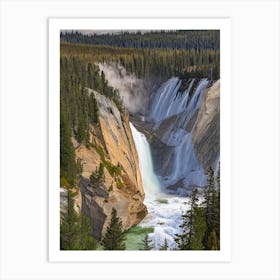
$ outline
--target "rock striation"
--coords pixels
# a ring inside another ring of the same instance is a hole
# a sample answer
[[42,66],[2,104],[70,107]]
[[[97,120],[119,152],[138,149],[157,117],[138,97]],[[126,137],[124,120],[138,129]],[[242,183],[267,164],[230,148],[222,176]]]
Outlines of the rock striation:
[[[143,189],[138,157],[134,143],[132,133],[129,124],[129,114],[120,114],[114,102],[102,95],[89,89],[89,92],[94,92],[99,110],[99,125],[90,127],[90,146],[82,144],[75,149],[77,159],[81,162],[82,168],[82,174],[79,182],[82,199],[82,211],[85,215],[89,216],[92,228],[93,236],[100,240],[106,231],[107,226],[110,220],[111,211],[113,207],[117,210],[118,215],[122,220],[124,230],[128,229],[134,225],[138,224],[146,215],[147,211],[146,207],[143,203],[145,195]],[[103,175],[103,180],[95,181],[90,179],[93,172],[98,172],[101,165]]]
[[194,148],[197,158],[206,171],[210,165],[215,169],[220,156],[220,80],[218,80],[210,87],[205,90],[204,96],[200,107],[195,125],[193,130],[192,137]]

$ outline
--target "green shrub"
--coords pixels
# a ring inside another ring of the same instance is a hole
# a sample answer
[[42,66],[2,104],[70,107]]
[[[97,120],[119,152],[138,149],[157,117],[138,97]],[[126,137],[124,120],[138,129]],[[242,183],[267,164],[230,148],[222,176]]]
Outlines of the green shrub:
[[116,185],[118,189],[122,189],[124,185],[120,178],[117,178],[116,181]]
[[69,183],[65,177],[61,177],[60,180],[60,186],[63,187],[70,188],[71,187]]

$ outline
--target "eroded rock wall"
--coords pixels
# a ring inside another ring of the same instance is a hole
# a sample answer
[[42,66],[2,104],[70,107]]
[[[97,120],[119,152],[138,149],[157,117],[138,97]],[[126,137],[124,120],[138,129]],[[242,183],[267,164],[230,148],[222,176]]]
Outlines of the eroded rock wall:
[[[129,124],[129,118],[128,114],[121,114],[113,102],[104,96],[94,92],[95,97],[99,108],[99,126],[91,127],[90,136],[90,146],[81,145],[76,148],[76,156],[81,162],[83,171],[79,183],[82,196],[82,209],[83,213],[90,217],[94,237],[100,240],[106,231],[107,226],[109,222],[112,208],[116,208],[118,215],[122,220],[124,230],[128,229],[134,225],[138,224],[146,215],[147,211],[146,207],[143,203],[144,197],[144,193],[140,171],[138,158],[131,131]],[[104,167],[104,180],[101,182],[91,182],[90,177],[93,172],[99,169],[101,163]]]
[[197,118],[192,134],[192,138],[195,151],[197,158],[200,162],[206,171],[210,165],[215,169],[215,165],[219,159],[220,153],[220,80],[218,80],[210,87],[206,89]]

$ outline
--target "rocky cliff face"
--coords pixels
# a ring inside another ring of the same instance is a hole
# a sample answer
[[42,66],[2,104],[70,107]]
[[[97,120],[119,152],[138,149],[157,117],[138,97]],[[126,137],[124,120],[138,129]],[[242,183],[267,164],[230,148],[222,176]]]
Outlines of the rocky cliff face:
[[218,80],[209,88],[205,90],[204,96],[201,105],[193,131],[192,136],[193,143],[196,155],[205,170],[210,166],[211,166],[215,169],[218,160],[220,156],[220,80]]
[[[94,92],[97,102],[99,110],[99,126],[91,127],[90,136],[90,146],[81,145],[76,148],[76,156],[81,162],[83,169],[79,184],[82,196],[82,209],[83,213],[90,217],[94,237],[100,240],[106,229],[111,217],[110,216],[112,208],[116,208],[118,215],[122,220],[124,230],[128,229],[142,220],[148,212],[143,202],[144,198],[144,193],[139,166],[138,158],[131,131],[129,124],[129,115],[121,115],[113,102],[104,96]],[[103,167],[104,179],[97,181],[90,180],[91,174],[100,168],[100,164]]]

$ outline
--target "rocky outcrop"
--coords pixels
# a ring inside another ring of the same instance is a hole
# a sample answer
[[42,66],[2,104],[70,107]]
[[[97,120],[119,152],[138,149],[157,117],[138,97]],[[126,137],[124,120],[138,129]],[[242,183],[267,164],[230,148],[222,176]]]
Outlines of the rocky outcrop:
[[215,169],[215,166],[220,155],[220,80],[217,80],[211,87],[207,89],[204,95],[194,128],[193,130],[192,137],[194,147],[197,158],[206,171],[210,165]]
[[[90,217],[94,237],[100,240],[104,234],[108,225],[112,208],[116,208],[118,215],[122,220],[124,230],[128,229],[142,220],[148,212],[143,202],[144,198],[144,193],[137,154],[129,124],[129,118],[128,114],[121,114],[113,102],[104,96],[94,91],[99,110],[99,125],[90,128],[90,146],[81,145],[76,148],[76,156],[80,161],[82,165],[82,175],[79,183],[82,196],[82,212]],[[100,168],[101,164],[103,167],[104,178],[99,181],[90,180],[91,174]]]

